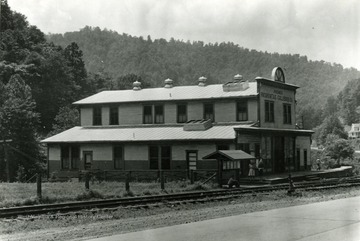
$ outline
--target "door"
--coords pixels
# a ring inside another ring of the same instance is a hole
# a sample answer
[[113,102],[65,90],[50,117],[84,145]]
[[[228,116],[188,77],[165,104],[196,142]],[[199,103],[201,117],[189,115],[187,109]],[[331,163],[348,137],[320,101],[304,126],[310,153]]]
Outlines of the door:
[[280,136],[275,136],[274,139],[274,172],[276,173],[285,171],[285,165],[284,146],[284,137]]
[[188,170],[196,170],[197,161],[198,157],[198,152],[195,150],[188,150],[187,152],[186,150],[186,155]]
[[93,158],[93,152],[91,151],[85,151],[83,152],[84,162],[84,169],[86,170],[91,169],[92,162]]

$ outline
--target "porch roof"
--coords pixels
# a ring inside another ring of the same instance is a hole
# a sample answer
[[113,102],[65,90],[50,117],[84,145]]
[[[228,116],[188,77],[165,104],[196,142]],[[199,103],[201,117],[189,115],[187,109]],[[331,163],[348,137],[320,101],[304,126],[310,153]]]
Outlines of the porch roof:
[[243,160],[248,160],[255,159],[255,157],[241,150],[218,150],[202,158],[205,159],[216,159],[220,156],[224,157],[232,161]]
[[315,132],[311,130],[297,129],[292,129],[272,128],[259,127],[251,126],[247,126],[243,125],[241,126],[235,126],[234,128],[236,131],[252,133],[268,133],[276,135],[277,134],[283,134],[295,136],[310,136]]
[[182,126],[165,126],[161,127],[157,126],[145,127],[83,127],[79,126],[75,127],[43,140],[42,143],[76,143],[99,142],[136,142],[159,141],[179,141],[198,140],[202,141],[209,140],[234,140],[235,136],[234,125],[226,125],[222,126],[214,126],[206,130],[198,131],[185,131]]

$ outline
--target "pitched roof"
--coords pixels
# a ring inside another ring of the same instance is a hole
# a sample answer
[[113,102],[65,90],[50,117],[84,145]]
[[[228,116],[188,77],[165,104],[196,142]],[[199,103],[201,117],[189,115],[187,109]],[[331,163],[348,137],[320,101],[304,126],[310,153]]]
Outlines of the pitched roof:
[[217,151],[212,153],[202,158],[205,159],[216,159],[217,156],[222,156],[234,161],[235,160],[244,160],[255,159],[255,157],[241,150],[219,150]]
[[110,127],[75,127],[41,141],[44,143],[68,143],[101,142],[130,142],[153,141],[178,141],[201,140],[231,140],[235,139],[235,135],[234,126],[230,125],[225,126],[213,126],[213,127],[203,131],[184,131],[183,126],[145,127],[116,127],[118,128]]
[[152,101],[188,100],[200,99],[223,98],[257,96],[257,89],[256,82],[250,82],[248,89],[241,91],[223,91],[223,85],[221,84],[203,86],[203,87],[195,85],[191,86],[177,86],[170,88],[150,88],[138,90],[121,90],[103,91],[73,103],[77,105],[90,104],[120,103]]

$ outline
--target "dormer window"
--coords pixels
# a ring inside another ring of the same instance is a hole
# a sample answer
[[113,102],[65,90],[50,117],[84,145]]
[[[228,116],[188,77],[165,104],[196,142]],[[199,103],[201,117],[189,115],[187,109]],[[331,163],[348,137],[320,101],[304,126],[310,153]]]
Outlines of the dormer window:
[[102,111],[101,107],[94,107],[93,110],[93,125],[102,125]]

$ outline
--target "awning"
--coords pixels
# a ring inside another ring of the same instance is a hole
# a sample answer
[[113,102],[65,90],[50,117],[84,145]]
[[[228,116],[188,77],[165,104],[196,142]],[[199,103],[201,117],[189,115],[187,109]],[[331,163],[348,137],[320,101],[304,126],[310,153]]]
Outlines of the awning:
[[222,157],[231,161],[247,160],[251,160],[256,158],[255,157],[241,150],[218,150],[202,158],[205,159],[217,159],[220,157]]
[[265,133],[276,135],[283,135],[302,136],[310,136],[315,132],[311,130],[295,129],[287,129],[273,128],[253,127],[239,126],[234,127],[234,128],[236,132],[237,131],[244,133],[248,133],[267,134]]

